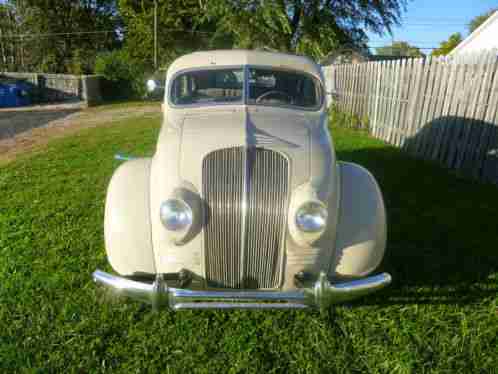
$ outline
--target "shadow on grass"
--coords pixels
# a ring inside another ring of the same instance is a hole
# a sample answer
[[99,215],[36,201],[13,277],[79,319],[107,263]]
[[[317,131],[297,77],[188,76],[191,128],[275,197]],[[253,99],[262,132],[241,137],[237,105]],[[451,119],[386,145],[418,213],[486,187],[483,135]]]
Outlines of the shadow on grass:
[[434,119],[427,124],[412,137],[407,139],[404,148],[422,158],[434,160],[465,175],[481,180],[490,181],[498,184],[498,126],[493,123],[454,116],[445,116]]
[[[337,154],[339,160],[355,162],[368,168],[377,178],[385,199],[388,223],[388,243],[382,269],[393,274],[393,285],[378,297],[362,299],[361,304],[377,303],[415,303],[454,304],[478,302],[484,298],[498,295],[498,283],[495,277],[498,271],[498,231],[495,226],[498,221],[498,188],[493,185],[476,182],[439,166],[434,162],[417,159],[391,146],[372,140],[372,147],[350,145],[338,148]],[[433,133],[433,128],[424,130]]]

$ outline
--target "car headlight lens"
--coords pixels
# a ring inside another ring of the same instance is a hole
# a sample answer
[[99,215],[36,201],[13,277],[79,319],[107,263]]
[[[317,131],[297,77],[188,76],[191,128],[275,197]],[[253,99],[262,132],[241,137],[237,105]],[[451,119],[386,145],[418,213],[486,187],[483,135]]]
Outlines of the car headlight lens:
[[160,207],[160,218],[162,223],[166,229],[173,231],[180,231],[188,229],[192,225],[193,219],[193,215],[191,209],[187,203],[180,199],[169,199],[162,203]]
[[326,227],[328,214],[326,207],[320,202],[313,201],[303,204],[298,210],[296,216],[296,223],[298,228],[304,232],[315,233],[323,231]]

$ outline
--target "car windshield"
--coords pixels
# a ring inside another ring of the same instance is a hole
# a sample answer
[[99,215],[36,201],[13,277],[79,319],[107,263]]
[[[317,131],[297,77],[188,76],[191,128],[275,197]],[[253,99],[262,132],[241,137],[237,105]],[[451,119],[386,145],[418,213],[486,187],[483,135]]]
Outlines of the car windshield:
[[242,69],[232,69],[220,70],[208,70],[194,71],[181,74],[174,80],[171,91],[171,100],[173,104],[178,105],[200,104],[207,103],[231,103],[242,102],[243,92],[244,74]]
[[303,73],[289,71],[258,68],[249,68],[248,86],[249,92],[247,100],[249,104],[295,106],[305,108],[315,108],[319,106],[321,101],[319,87],[315,82],[315,79],[308,75]]
[[[320,106],[322,98],[319,84],[315,78],[305,73],[267,68],[248,68],[247,87],[248,91],[245,96],[247,104],[256,105],[279,106],[288,106],[309,109],[316,109]],[[244,68],[235,68],[233,69],[211,69],[186,72],[179,75],[174,79],[170,92],[172,105],[187,105],[221,103],[242,103],[244,96]]]

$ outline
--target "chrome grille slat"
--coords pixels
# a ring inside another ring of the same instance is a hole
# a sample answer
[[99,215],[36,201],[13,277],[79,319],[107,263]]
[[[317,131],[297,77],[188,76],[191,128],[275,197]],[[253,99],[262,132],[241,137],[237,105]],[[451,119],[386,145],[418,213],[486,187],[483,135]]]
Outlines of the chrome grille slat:
[[[209,212],[204,233],[205,273],[209,285],[213,287],[234,288],[268,289],[278,287],[281,279],[281,265],[283,249],[283,237],[286,226],[289,172],[287,159],[277,152],[265,149],[236,147],[212,152],[203,160],[203,195]],[[243,206],[246,201],[246,213],[243,217]]]
[[[239,202],[242,196],[243,154],[235,149],[229,149],[228,152],[214,152],[208,161],[217,167],[203,167],[203,178],[204,184],[203,191],[205,200],[209,203],[209,212],[205,229],[205,251],[211,255],[206,256],[206,267],[210,272],[210,280],[217,283],[222,282],[223,287],[238,288],[241,282],[240,252],[233,252],[233,248],[238,248],[243,237],[240,220],[241,216],[241,208]],[[222,232],[218,227],[225,227]]]

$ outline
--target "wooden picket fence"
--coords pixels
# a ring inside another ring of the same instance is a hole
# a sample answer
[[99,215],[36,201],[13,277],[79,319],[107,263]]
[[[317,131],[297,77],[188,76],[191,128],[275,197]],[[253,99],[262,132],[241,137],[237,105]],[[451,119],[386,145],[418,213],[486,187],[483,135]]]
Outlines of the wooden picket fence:
[[350,118],[356,118],[356,122],[367,126],[372,135],[422,158],[438,161],[450,168],[458,169],[473,177],[498,183],[498,62],[496,50],[469,59],[453,60],[445,58],[410,59],[330,66],[323,67],[328,91],[332,91],[332,103],[339,111],[351,114]]

